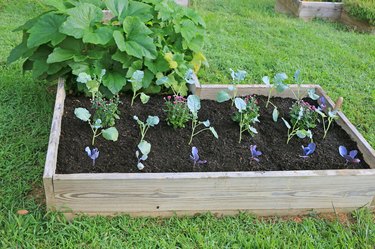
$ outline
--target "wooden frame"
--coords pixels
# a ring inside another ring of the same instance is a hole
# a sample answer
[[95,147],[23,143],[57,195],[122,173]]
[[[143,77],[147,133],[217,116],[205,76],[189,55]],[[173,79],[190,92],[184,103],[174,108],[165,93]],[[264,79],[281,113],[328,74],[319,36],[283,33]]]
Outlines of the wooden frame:
[[375,34],[375,26],[370,24],[368,21],[361,20],[357,18],[352,16],[344,9],[343,10],[340,17],[340,22],[348,26],[353,28],[358,31],[362,32],[366,32],[371,34]]
[[339,2],[315,2],[311,1],[291,0],[276,0],[275,10],[279,12],[289,14],[293,14],[298,17],[305,20],[310,20],[314,18],[320,18],[332,20],[336,20],[340,19],[341,14],[343,7],[343,3]]
[[[300,214],[312,211],[323,212],[336,210],[345,211],[350,211],[363,206],[375,207],[375,152],[362,136],[340,111],[338,122],[357,144],[366,162],[370,165],[372,169],[350,170],[322,170],[255,172],[218,172],[196,173],[124,173],[92,174],[59,174],[55,173],[65,94],[63,80],[59,79],[54,113],[43,179],[45,188],[47,208],[62,211],[67,217],[71,217],[78,213],[84,213],[90,215],[113,215],[119,213],[124,213],[136,216],[155,216],[190,215],[209,211],[218,214],[234,214],[240,211],[247,211],[261,215],[277,215]],[[191,90],[203,99],[214,99],[217,92],[223,89],[227,89],[227,85],[200,85],[197,78],[196,83]],[[252,94],[267,95],[269,91],[265,85],[239,85],[238,95]],[[302,85],[302,93],[306,93],[308,88],[315,88],[317,93],[326,97],[330,106],[335,105],[332,101],[318,85]],[[287,91],[277,96],[286,97],[294,97]]]

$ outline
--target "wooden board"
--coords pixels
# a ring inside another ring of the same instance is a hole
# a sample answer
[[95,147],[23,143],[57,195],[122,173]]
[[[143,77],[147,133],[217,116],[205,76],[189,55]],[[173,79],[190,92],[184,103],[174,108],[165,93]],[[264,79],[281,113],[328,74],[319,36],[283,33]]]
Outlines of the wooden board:
[[[210,211],[216,214],[235,214],[241,211],[247,211],[262,215],[275,215],[302,214],[312,210],[320,212],[332,211],[333,209],[350,211],[362,206],[369,206],[373,208],[375,204],[375,152],[343,114],[339,112],[339,123],[357,143],[366,161],[374,169],[351,170],[291,171],[261,172],[218,172],[196,173],[137,173],[125,174],[121,173],[99,174],[55,174],[59,140],[65,95],[63,82],[60,78],[59,82],[44,175],[44,183],[48,208],[63,211],[70,217],[82,212],[91,215],[99,214],[104,215],[113,215],[117,213],[126,213],[135,216],[155,216],[190,215]],[[190,87],[194,93],[204,99],[215,99],[218,91],[227,89],[227,85],[201,85],[195,76],[196,84]],[[269,90],[266,85],[240,85],[238,93],[242,95],[254,94],[267,95]],[[318,85],[303,85],[300,94],[305,95],[308,88],[315,88],[318,94],[326,97],[329,104],[333,107],[333,102]],[[295,97],[290,92],[286,91],[278,96],[285,97]],[[298,86],[290,86],[296,91]]]
[[339,21],[344,24],[353,28],[358,31],[363,32],[367,32],[373,34],[375,34],[375,26],[372,25],[367,22],[354,17],[348,14],[348,13],[344,8],[341,14],[340,19]]

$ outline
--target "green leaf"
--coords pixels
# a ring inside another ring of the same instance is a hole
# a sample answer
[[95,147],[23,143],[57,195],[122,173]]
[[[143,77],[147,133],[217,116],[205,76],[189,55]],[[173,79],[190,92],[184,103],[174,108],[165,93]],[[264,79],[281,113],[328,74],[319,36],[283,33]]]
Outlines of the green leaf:
[[88,43],[96,44],[101,45],[105,45],[111,41],[113,35],[113,31],[111,28],[107,27],[100,27],[97,29],[93,31],[95,32],[86,32],[84,36],[83,37],[83,42]]
[[117,94],[126,84],[126,78],[121,73],[113,71],[107,71],[103,78],[103,85],[107,87],[113,94]]
[[279,114],[279,112],[277,108],[275,107],[274,107],[272,115],[274,123],[275,122],[277,122]]
[[311,99],[316,100],[320,98],[320,96],[315,93],[315,89],[313,87],[312,89],[308,89],[308,95]]
[[53,7],[58,10],[63,12],[68,8],[64,5],[64,1],[58,0],[42,0],[42,3],[48,6]]
[[148,28],[146,26],[138,17],[128,16],[124,19],[123,27],[126,34],[126,38],[125,51],[130,55],[140,58],[145,57],[151,59],[155,59],[157,55],[156,47],[154,43],[152,38],[147,36],[153,32]]
[[187,103],[188,107],[191,112],[192,113],[196,113],[200,110],[201,106],[199,97],[195,95],[189,95],[187,99]]
[[117,46],[120,51],[124,52],[126,49],[126,45],[124,36],[123,32],[116,30],[113,32],[113,36]]
[[75,109],[74,113],[76,117],[85,122],[89,121],[91,116],[91,115],[87,109],[83,108],[75,108]]
[[227,92],[223,90],[221,92],[220,90],[217,94],[216,98],[217,102],[221,103],[227,101],[231,99],[231,97],[228,92]]
[[90,68],[89,64],[88,64],[84,62],[72,62],[68,63],[68,64],[71,69],[72,69],[72,73],[75,75],[79,75],[80,73],[87,72],[91,69]]
[[245,109],[246,111],[246,106],[247,106],[245,101],[241,98],[235,98],[235,106],[238,110],[240,112],[244,111]]
[[33,78],[37,78],[48,71],[48,65],[45,60],[36,60],[35,62],[34,60],[32,72]]
[[111,12],[114,16],[117,16],[120,22],[123,21],[123,17],[121,20],[121,16],[122,16],[124,11],[128,8],[129,4],[128,0],[104,0],[104,2],[106,6]]
[[150,98],[151,97],[142,92],[140,96],[140,97],[142,104],[146,104],[149,100]]
[[149,87],[151,83],[154,78],[154,74],[150,71],[146,69],[145,71],[144,69],[144,77],[142,83],[142,87],[145,89]]
[[97,22],[101,22],[103,15],[102,10],[94,5],[86,3],[83,3],[74,8],[68,10],[69,17],[67,18],[66,22],[64,22],[60,28],[60,32],[61,32],[67,35],[72,36],[78,39],[83,38],[86,33],[91,33],[90,28]]
[[291,129],[291,127],[289,123],[283,118],[282,119],[285,125],[288,129]]
[[105,139],[113,141],[117,141],[118,139],[119,134],[117,129],[115,127],[112,127],[102,130],[102,135]]
[[151,144],[144,140],[142,140],[138,145],[139,150],[141,151],[142,155],[148,155],[150,153],[151,149]]
[[100,85],[98,81],[94,80],[91,80],[87,82],[86,85],[89,91],[89,92],[94,93],[98,92],[99,90],[99,85]]
[[146,119],[146,124],[152,127],[153,127],[159,123],[159,121],[160,121],[158,116],[148,116],[147,121]]
[[73,58],[75,54],[75,51],[64,49],[58,47],[56,48],[55,48],[53,52],[48,56],[47,63],[55,63],[69,60]]
[[215,129],[213,128],[215,127],[209,127],[209,129],[216,139],[220,138],[219,137]]
[[61,42],[65,39],[66,35],[59,32],[59,29],[63,22],[65,22],[65,17],[61,15],[58,15],[52,12],[50,12],[40,17],[34,25],[28,32],[30,36],[27,42],[27,46],[30,48],[36,47],[43,44],[50,42],[50,40],[52,45],[55,46]]
[[21,43],[13,49],[7,59],[7,63],[10,64],[16,61],[21,58],[26,58],[30,56],[37,48],[37,47],[31,49],[27,47],[27,39],[25,38],[22,43]]
[[153,16],[151,12],[152,7],[149,5],[148,4],[136,1],[130,1],[129,4],[128,8],[126,9],[119,19],[119,21],[123,21],[125,17],[131,16],[138,17],[144,24],[153,18]]

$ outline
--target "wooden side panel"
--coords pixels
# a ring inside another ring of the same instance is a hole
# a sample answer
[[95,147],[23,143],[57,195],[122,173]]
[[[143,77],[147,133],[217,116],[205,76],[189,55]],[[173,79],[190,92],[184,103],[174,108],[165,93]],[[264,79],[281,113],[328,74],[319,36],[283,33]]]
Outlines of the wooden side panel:
[[[364,159],[369,166],[373,169],[375,169],[375,151],[359,132],[355,127],[346,117],[340,110],[338,113],[339,119],[336,120],[337,124],[341,126],[351,138],[352,140],[356,142],[359,149],[363,155]],[[331,98],[327,95],[323,89],[319,87],[318,89],[317,87],[317,93],[322,96],[324,96],[327,100],[329,107],[333,108],[334,107],[334,103]]]
[[120,179],[90,179],[90,177],[75,177],[71,179],[65,176],[56,175],[54,179],[55,203],[57,209],[66,212],[101,213],[111,213],[122,212],[134,214],[155,212],[155,216],[159,213],[185,212],[189,213],[211,211],[215,213],[226,212],[232,212],[240,210],[263,210],[264,214],[275,212],[283,213],[293,210],[322,209],[343,208],[355,208],[371,204],[375,193],[375,171],[362,175],[335,175],[329,176],[325,175],[307,176],[290,176],[228,177],[208,177],[196,178],[173,177],[154,179],[150,177],[130,179]]
[[275,10],[278,12],[286,14],[293,14],[297,16],[298,16],[299,10],[301,3],[299,0],[276,0]]
[[342,3],[320,2],[308,2],[302,1],[302,3],[299,10],[299,17],[303,19],[311,19],[317,17],[317,18],[321,18],[333,20],[337,20],[340,18],[343,5]]
[[58,148],[61,129],[61,123],[63,114],[64,106],[65,95],[64,84],[65,80],[59,77],[54,110],[51,128],[49,141],[46,159],[43,177],[43,181],[45,192],[46,198],[47,208],[52,208],[54,203],[53,177],[55,173],[56,168]]
[[340,19],[339,21],[344,24],[348,26],[352,27],[357,30],[363,32],[368,32],[374,34],[375,34],[375,26],[370,25],[368,22],[361,20],[349,15],[345,9],[343,9],[341,13]]

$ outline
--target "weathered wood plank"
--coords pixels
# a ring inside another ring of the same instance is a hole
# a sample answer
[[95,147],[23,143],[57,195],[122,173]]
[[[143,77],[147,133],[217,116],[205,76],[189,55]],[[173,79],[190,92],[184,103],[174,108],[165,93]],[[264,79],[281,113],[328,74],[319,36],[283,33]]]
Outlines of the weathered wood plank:
[[43,181],[45,192],[47,208],[53,207],[54,200],[53,185],[53,177],[55,173],[56,168],[58,148],[61,130],[61,124],[63,113],[64,107],[65,93],[64,84],[65,80],[59,77],[54,111],[50,133],[49,141],[46,159],[43,177]]
[[151,178],[141,179],[110,179],[92,180],[75,178],[69,179],[56,175],[54,179],[55,203],[58,210],[67,211],[72,209],[76,212],[137,212],[192,211],[199,210],[210,211],[230,210],[228,211],[245,210],[301,209],[322,208],[330,209],[333,205],[338,208],[354,208],[370,204],[375,194],[375,172],[373,171],[367,175],[359,177],[355,175],[339,176],[301,176],[279,177],[275,176],[245,177],[214,177],[210,176],[202,178],[177,178],[155,179]]
[[373,34],[375,34],[375,26],[372,25],[367,22],[356,18],[348,14],[348,13],[344,8],[341,13],[341,15],[339,21],[344,24],[353,28],[358,31],[363,32],[367,32]]

